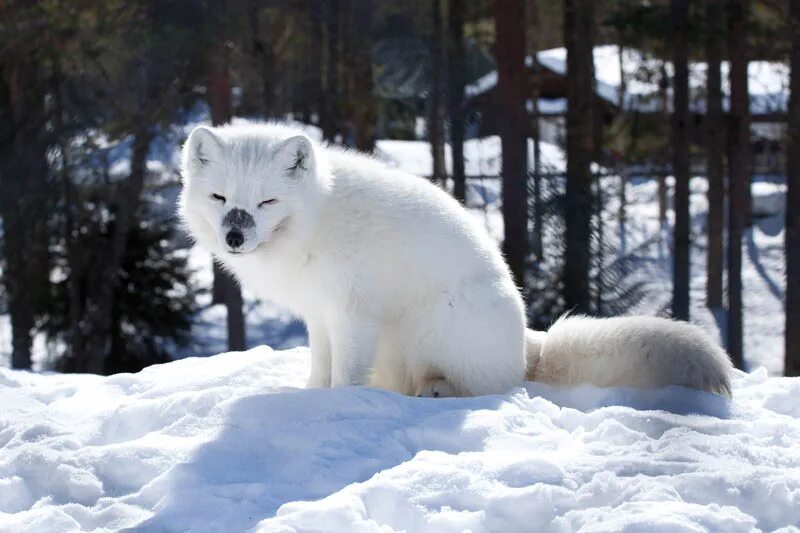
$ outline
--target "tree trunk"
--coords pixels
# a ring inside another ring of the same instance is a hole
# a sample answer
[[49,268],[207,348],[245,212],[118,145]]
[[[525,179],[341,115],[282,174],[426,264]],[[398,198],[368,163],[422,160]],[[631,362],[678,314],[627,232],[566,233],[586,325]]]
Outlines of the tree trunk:
[[605,252],[605,228],[603,216],[604,197],[601,176],[598,174],[595,179],[594,206],[596,222],[596,244],[594,261],[596,266],[595,283],[595,292],[594,313],[601,316],[604,314],[603,309],[603,297],[606,288],[604,280]]
[[3,220],[5,269],[3,276],[12,330],[12,344],[11,367],[24,369],[31,368],[32,333],[36,314],[49,287],[49,270],[47,222],[48,176],[45,99],[42,82],[36,65],[29,63],[28,59],[13,50],[7,50],[0,74],[0,117],[9,119],[0,130],[0,179],[3,183],[0,198],[0,214]]
[[[246,349],[245,323],[243,313],[243,302],[240,287],[234,278],[217,265],[214,260],[214,279],[212,293],[212,299],[215,303],[221,300],[226,305],[227,315],[228,350],[233,351],[240,351]],[[224,43],[225,37],[221,35],[212,56],[208,97],[211,110],[212,125],[217,126],[230,122],[232,110],[231,103],[231,93],[227,52]]]
[[[260,114],[265,117],[275,116],[275,90],[274,86],[276,78],[273,69],[275,59],[272,46],[266,42],[261,34],[260,14],[261,2],[254,0],[249,4],[250,8],[248,15],[253,41],[253,51],[258,63],[261,85]],[[228,78],[227,68],[223,74],[219,59],[212,59],[212,69],[211,82],[215,83],[215,79],[221,82],[223,78]],[[221,106],[230,105],[223,100],[217,103]],[[222,91],[217,88],[216,95],[222,95]],[[210,86],[208,91],[214,90]],[[214,105],[209,103],[213,110]],[[215,296],[217,291],[215,284]],[[223,110],[219,113],[224,115]]]
[[430,0],[432,16],[433,33],[431,41],[431,64],[432,84],[430,94],[430,105],[428,134],[433,162],[431,180],[441,186],[445,185],[447,176],[445,158],[445,97],[444,70],[446,66],[445,47],[445,33],[442,18],[442,0]]
[[708,190],[708,219],[706,301],[707,307],[722,307],[723,276],[724,179],[724,136],[725,128],[723,123],[721,77],[720,67],[723,53],[723,27],[724,13],[721,0],[707,0],[706,13],[708,24],[708,31],[705,44],[708,68],[707,83],[707,108],[705,129]]
[[790,8],[791,56],[791,79],[790,83],[791,95],[789,106],[788,123],[787,168],[787,194],[785,246],[786,254],[786,315],[785,338],[785,366],[784,375],[789,376],[800,376],[800,311],[800,0],[791,0]]
[[[627,156],[632,153],[636,141],[635,128],[637,122],[635,109],[632,113],[634,117],[631,124],[630,145],[628,151],[622,150],[618,167],[619,171],[619,186],[618,197],[619,201],[618,214],[618,220],[620,240],[620,244],[619,257],[624,257],[627,252],[627,167],[628,165]],[[618,55],[620,79],[620,83],[618,95],[619,103],[619,108],[624,120],[626,115],[627,81],[627,75],[625,71],[624,52],[624,47],[620,36],[618,47]]]
[[450,0],[449,4],[448,23],[449,57],[450,73],[449,97],[450,139],[452,163],[453,195],[458,201],[464,204],[466,200],[466,181],[464,159],[464,139],[465,135],[464,102],[465,80],[466,76],[465,67],[464,36],[464,11],[466,7],[464,0]]
[[[533,222],[532,251],[538,262],[544,261],[543,245],[544,237],[542,190],[543,183],[541,159],[541,143],[540,116],[538,112],[538,92],[534,90],[532,99],[535,112],[532,118],[532,132],[533,154],[534,161],[533,166]],[[535,75],[538,76],[538,69]]]
[[225,49],[224,44],[220,43],[217,47],[211,62],[212,65],[209,80],[208,95],[212,125],[219,126],[229,123],[232,116],[232,105],[230,91],[230,78],[228,68],[228,55]]
[[244,304],[241,289],[237,281],[231,276],[226,274],[225,279],[225,289],[227,313],[228,351],[242,351],[246,350],[246,326],[243,308]]
[[527,144],[526,140],[527,124],[525,74],[525,4],[523,0],[495,0],[493,6],[496,38],[495,53],[498,74],[497,97],[502,153],[502,191],[504,230],[503,251],[517,286],[524,288],[524,275],[527,252]]
[[[223,45],[219,44],[214,52],[211,62],[211,68],[208,86],[208,96],[212,125],[222,125],[230,122],[232,115],[229,72],[227,65],[228,61],[227,54]],[[219,265],[216,260],[212,260],[213,264],[212,304],[224,303],[226,299],[226,293],[229,282],[229,276]]]
[[59,67],[58,57],[52,56],[51,60],[54,68],[51,78],[50,92],[53,97],[52,123],[54,139],[58,139],[58,147],[61,168],[59,173],[63,205],[64,226],[63,239],[67,263],[68,312],[67,355],[73,366],[83,353],[83,335],[81,327],[81,319],[83,311],[83,305],[81,289],[81,281],[83,274],[81,247],[78,240],[79,230],[76,224],[76,212],[79,206],[75,200],[74,185],[72,181],[69,147],[70,134],[64,120],[68,113],[65,107],[63,75]]
[[[40,250],[41,244],[33,244],[39,233],[28,226],[29,221],[36,224],[35,217],[46,218],[46,211],[42,203],[43,191],[32,182],[44,181],[46,174],[45,152],[40,143],[18,146],[7,159],[3,149],[3,168],[0,174],[3,184],[3,192],[0,196],[4,233],[3,237],[5,265],[3,277],[12,332],[12,345],[11,368],[31,369],[32,330],[35,324],[36,298],[43,288],[34,284],[42,282],[33,274],[33,270],[39,270],[47,261],[46,249]],[[24,139],[24,135],[17,135],[15,140]]]
[[728,143],[729,191],[728,212],[728,298],[727,349],[735,366],[740,369],[744,368],[743,347],[743,317],[741,272],[742,260],[741,246],[743,230],[748,216],[747,191],[749,187],[750,142],[748,81],[747,72],[746,20],[748,7],[747,0],[728,0],[728,21],[730,65],[730,84],[731,98]]
[[355,147],[356,126],[354,122],[356,102],[355,77],[356,62],[355,49],[359,47],[360,33],[356,35],[353,12],[355,4],[358,0],[340,0],[339,27],[341,45],[340,68],[340,93],[338,103],[339,122],[338,127],[342,144],[349,147]]
[[[371,153],[375,148],[378,113],[375,95],[371,53],[372,47],[371,32],[372,18],[374,7],[373,0],[349,0],[353,3],[351,12],[353,24],[351,28],[351,34],[347,41],[351,43],[350,51],[353,70],[353,122],[355,130],[355,145],[358,150]],[[359,28],[357,41],[355,28]]]
[[533,80],[531,91],[532,114],[531,119],[531,132],[533,148],[533,218],[532,251],[537,261],[542,262],[544,258],[543,249],[543,231],[542,180],[540,116],[539,109],[540,82],[542,71],[538,61],[537,54],[539,46],[538,34],[539,30],[539,15],[538,2],[534,0],[528,3],[533,16],[529,22],[532,35],[530,41],[529,51],[532,61]]
[[[666,222],[668,195],[666,179],[669,156],[665,155],[661,163],[661,170],[658,176],[658,189],[657,193],[658,201],[659,222],[662,232],[666,226]],[[662,125],[666,128],[670,123],[670,116],[668,96],[669,81],[666,69],[666,62],[662,61],[660,71],[659,96],[662,118]],[[664,146],[664,154],[668,154],[670,147]]]
[[564,36],[567,52],[567,115],[566,119],[567,151],[567,179],[564,212],[566,224],[564,278],[564,298],[567,308],[579,313],[588,313],[590,305],[589,274],[590,263],[591,219],[593,210],[591,162],[594,151],[594,91],[593,44],[594,22],[594,6],[592,0],[564,0]]
[[106,360],[110,352],[112,333],[112,314],[114,307],[114,292],[118,279],[118,271],[127,246],[127,241],[130,230],[136,222],[136,217],[146,176],[146,160],[152,136],[147,126],[142,126],[134,137],[131,161],[131,172],[125,184],[117,191],[116,210],[108,253],[103,256],[103,263],[96,266],[96,275],[91,283],[87,305],[86,322],[91,325],[91,332],[86,339],[84,364],[78,368],[89,373],[103,374],[106,370]]
[[325,18],[324,30],[326,39],[325,49],[326,53],[325,88],[326,97],[325,106],[322,110],[321,125],[323,132],[323,138],[328,141],[334,141],[336,136],[340,129],[339,121],[340,89],[340,63],[339,0],[329,0],[323,3],[326,8],[324,12]]
[[310,36],[310,51],[311,58],[307,73],[309,82],[310,96],[311,104],[316,112],[316,123],[321,125],[323,111],[327,104],[327,100],[323,80],[323,59],[322,54],[324,38],[323,25],[323,11],[322,0],[307,0],[307,6],[311,23]]
[[673,171],[675,182],[674,204],[675,220],[673,231],[673,280],[672,313],[674,319],[689,320],[690,246],[691,246],[689,220],[689,188],[690,172],[689,149],[688,56],[688,0],[672,0],[670,8],[672,35],[674,75],[672,129],[673,159]]
[[216,259],[212,258],[212,269],[213,275],[211,295],[212,297],[211,303],[214,305],[225,303],[226,284],[225,279],[227,275]]
[[74,366],[83,352],[83,334],[81,324],[81,319],[83,312],[83,304],[81,286],[81,281],[83,277],[82,252],[79,236],[79,229],[76,224],[76,213],[79,209],[79,205],[75,200],[75,194],[72,180],[68,141],[69,134],[65,128],[63,117],[65,112],[60,73],[54,76],[54,85],[52,93],[55,97],[54,124],[56,129],[55,134],[60,139],[59,148],[61,159],[61,170],[60,174],[62,187],[64,222],[64,238],[69,276],[67,280],[69,302],[68,306],[69,330],[67,339],[68,351],[68,356]]

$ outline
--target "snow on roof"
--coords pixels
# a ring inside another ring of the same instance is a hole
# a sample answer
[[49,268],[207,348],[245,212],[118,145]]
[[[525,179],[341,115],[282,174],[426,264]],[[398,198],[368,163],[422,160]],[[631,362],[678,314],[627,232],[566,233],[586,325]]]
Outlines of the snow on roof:
[[765,371],[733,375],[733,401],[679,387],[650,391],[580,387],[562,389],[531,383],[503,394],[461,399],[422,399],[364,387],[305,390],[310,358],[307,347],[283,352],[261,347],[248,351],[154,365],[138,373],[111,376],[42,374],[0,369],[0,400],[3,406],[0,465],[0,530],[42,532],[128,530],[143,531],[529,531],[539,525],[572,531],[602,525],[604,530],[696,530],[729,531],[773,530],[800,523],[800,418],[798,378],[768,378]]
[[[751,97],[751,112],[758,114],[785,110],[788,101],[789,69],[787,63],[772,61],[751,61],[748,66],[749,90]],[[659,72],[662,61],[632,48],[623,48],[623,67],[627,82],[626,93],[626,106],[646,111],[655,111],[658,105],[654,98],[658,92]],[[594,48],[594,62],[598,96],[614,104],[619,105],[619,90],[621,77],[618,45],[603,45]],[[690,86],[694,94],[693,109],[702,112],[707,66],[705,62],[690,63]],[[537,60],[541,65],[560,75],[566,75],[566,49],[562,47],[537,52]],[[492,89],[497,83],[497,71],[492,71],[465,87],[465,96],[473,97]],[[724,93],[728,94],[728,62],[724,61],[721,66]],[[673,71],[671,61],[664,66],[671,77]],[[531,65],[531,58],[527,57],[526,64]]]
[[[597,63],[604,63],[609,51],[604,49],[609,47],[596,47],[594,51],[594,60],[596,67],[596,93],[602,98],[608,101],[616,104],[618,101],[618,82],[616,85],[607,83],[604,77],[597,71]],[[566,49],[562,47],[543,51],[537,53],[537,59],[541,65],[558,74],[566,75],[567,71],[566,54]]]
[[465,96],[469,97],[473,97],[483,93],[493,88],[497,83],[497,71],[493,70],[479,78],[472,83],[465,86]]

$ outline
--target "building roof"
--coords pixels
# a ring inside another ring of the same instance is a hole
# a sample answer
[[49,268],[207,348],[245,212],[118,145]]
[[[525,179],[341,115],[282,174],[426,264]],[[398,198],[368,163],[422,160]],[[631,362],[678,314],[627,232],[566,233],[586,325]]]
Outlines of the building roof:
[[[636,49],[624,48],[622,61],[627,84],[624,104],[626,109],[634,109],[645,112],[656,112],[660,107],[658,95],[661,60]],[[751,113],[756,114],[783,113],[787,109],[789,90],[789,67],[785,62],[769,61],[751,61],[748,66]],[[594,59],[597,96],[616,106],[620,104],[619,88],[621,79],[619,50],[617,45],[603,45],[594,48]],[[689,65],[690,79],[691,105],[694,112],[705,112],[705,88],[707,64],[703,62],[694,62]],[[537,60],[541,66],[557,75],[566,76],[566,49],[562,47],[537,52]],[[491,90],[497,85],[497,70],[492,70],[465,87],[465,97],[472,98]],[[564,98],[550,99],[539,106],[542,113],[557,114],[566,111],[566,102]],[[727,78],[729,66],[726,60],[721,67],[723,79],[724,106],[727,107],[727,97],[728,89]],[[666,62],[665,67],[670,77],[673,71],[671,62]],[[525,64],[532,67],[532,58],[528,56]]]

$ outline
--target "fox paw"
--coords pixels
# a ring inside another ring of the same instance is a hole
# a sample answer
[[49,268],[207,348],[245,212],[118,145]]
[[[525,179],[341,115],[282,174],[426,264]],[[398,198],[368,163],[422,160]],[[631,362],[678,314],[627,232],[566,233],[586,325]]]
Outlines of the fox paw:
[[453,397],[457,395],[453,387],[444,379],[433,379],[429,380],[426,380],[416,389],[416,397],[438,398],[441,397]]

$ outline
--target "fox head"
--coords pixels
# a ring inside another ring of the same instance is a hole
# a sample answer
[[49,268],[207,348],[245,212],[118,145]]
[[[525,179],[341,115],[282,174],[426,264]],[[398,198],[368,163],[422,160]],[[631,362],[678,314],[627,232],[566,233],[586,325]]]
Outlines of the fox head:
[[319,189],[317,162],[313,143],[303,135],[282,135],[266,127],[261,132],[255,127],[248,128],[234,127],[215,129],[200,126],[193,130],[184,146],[182,167],[184,182],[180,211],[193,237],[219,256],[245,254],[260,248],[265,249],[288,233],[295,232],[307,223],[313,207],[314,192]]

